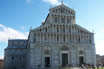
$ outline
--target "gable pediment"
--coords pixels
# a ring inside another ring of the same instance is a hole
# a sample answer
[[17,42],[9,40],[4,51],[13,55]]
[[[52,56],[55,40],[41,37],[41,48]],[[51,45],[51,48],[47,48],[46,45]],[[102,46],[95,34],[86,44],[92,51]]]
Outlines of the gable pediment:
[[74,15],[75,13],[75,11],[73,9],[69,8],[63,4],[62,4],[58,6],[50,9],[50,12],[55,13],[61,13],[66,14],[70,14]]

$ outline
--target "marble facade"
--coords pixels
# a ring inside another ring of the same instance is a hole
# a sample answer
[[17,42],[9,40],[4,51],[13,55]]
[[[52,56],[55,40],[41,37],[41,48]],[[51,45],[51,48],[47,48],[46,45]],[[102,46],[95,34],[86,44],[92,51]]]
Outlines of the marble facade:
[[42,68],[49,67],[57,67],[69,65],[78,66],[84,63],[89,64],[97,65],[96,64],[96,56],[94,40],[94,33],[93,33],[89,31],[84,28],[83,28],[75,23],[75,11],[72,9],[68,7],[63,4],[60,5],[49,9],[49,11],[48,15],[45,20],[40,27],[33,29],[31,29],[29,34],[25,49],[26,51],[26,56],[25,54],[26,60],[25,68],[30,69]]

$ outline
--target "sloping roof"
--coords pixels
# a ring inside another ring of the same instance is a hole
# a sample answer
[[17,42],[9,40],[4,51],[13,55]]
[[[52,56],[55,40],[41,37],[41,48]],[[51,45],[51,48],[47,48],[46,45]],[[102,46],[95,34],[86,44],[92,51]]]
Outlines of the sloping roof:
[[8,40],[8,47],[6,48],[26,48],[27,42],[27,40],[25,39],[11,39],[13,40]]

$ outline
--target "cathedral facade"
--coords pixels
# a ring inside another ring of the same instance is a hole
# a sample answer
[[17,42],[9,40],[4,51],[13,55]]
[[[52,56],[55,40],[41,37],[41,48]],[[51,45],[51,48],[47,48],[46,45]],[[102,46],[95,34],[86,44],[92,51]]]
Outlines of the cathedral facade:
[[[89,31],[84,28],[83,28],[75,23],[75,11],[72,9],[68,7],[63,4],[60,5],[49,9],[49,11],[48,15],[45,20],[40,27],[33,29],[31,29],[28,38],[28,40],[9,40],[8,45],[8,46],[5,50],[5,68],[8,67],[8,64],[14,61],[15,61],[14,64],[17,63],[15,66],[16,68],[19,67],[23,67],[29,69],[43,68],[48,67],[60,67],[69,65],[76,66],[80,66],[80,65],[85,63],[87,64],[91,64],[96,65],[96,56],[94,40],[94,33],[93,33]],[[20,61],[21,63],[20,65],[16,67],[19,63]],[[16,52],[17,52],[17,54],[13,54]],[[22,65],[23,64],[25,65]]]

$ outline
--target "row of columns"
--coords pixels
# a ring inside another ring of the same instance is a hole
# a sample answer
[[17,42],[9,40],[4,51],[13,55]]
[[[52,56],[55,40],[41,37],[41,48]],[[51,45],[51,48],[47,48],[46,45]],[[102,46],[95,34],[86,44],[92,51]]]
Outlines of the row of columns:
[[75,20],[75,16],[70,16],[62,15],[58,15],[54,14],[54,16],[52,13],[52,17],[53,21],[51,22],[60,23],[66,23],[73,24],[74,21],[72,20]]
[[[40,43],[44,42],[48,42],[52,43],[57,42],[62,43],[91,43],[92,41],[90,37],[89,39],[90,36],[78,35],[73,35],[59,34],[51,34],[41,33],[37,33],[34,39],[35,41]],[[90,42],[90,41],[91,41],[91,42]]]
[[77,28],[76,26],[70,25],[60,25],[52,24],[49,26],[45,27],[41,29],[40,28],[40,32],[59,32],[72,33],[82,33],[80,34],[85,33],[86,35],[87,32],[82,31]]
[[55,11],[55,13],[59,13],[72,14],[73,16],[74,12],[63,7],[58,8],[51,11],[54,13]]

